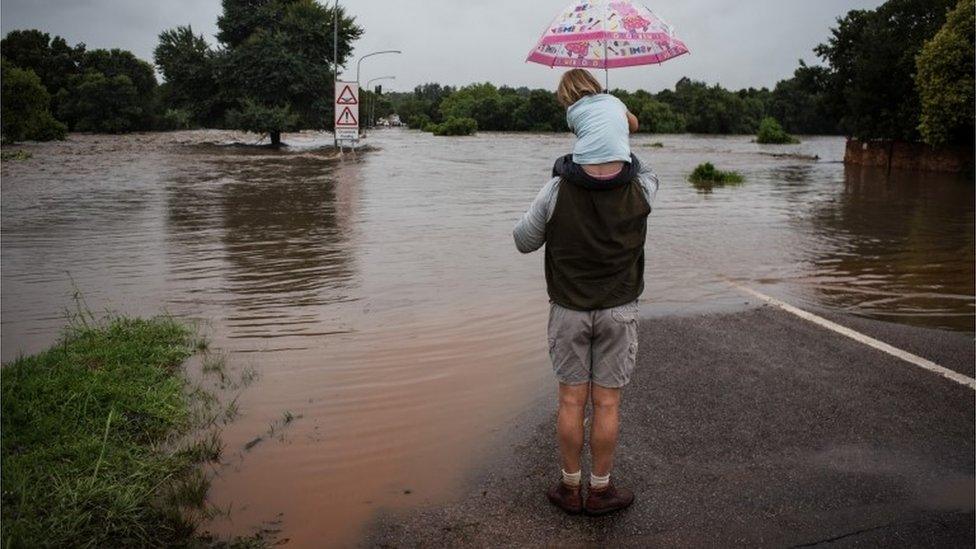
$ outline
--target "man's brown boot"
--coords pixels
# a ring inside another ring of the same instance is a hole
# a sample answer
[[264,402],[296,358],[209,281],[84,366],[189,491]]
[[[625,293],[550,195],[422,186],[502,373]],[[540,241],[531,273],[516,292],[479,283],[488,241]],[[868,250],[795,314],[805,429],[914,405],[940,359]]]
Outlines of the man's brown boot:
[[581,512],[582,508],[582,500],[579,486],[575,487],[571,487],[559,480],[553,487],[548,490],[547,495],[550,502],[570,514],[577,514]]
[[602,515],[626,508],[632,504],[635,498],[633,492],[625,488],[617,488],[611,481],[605,488],[598,490],[591,488],[590,486],[584,508],[587,514],[592,515]]

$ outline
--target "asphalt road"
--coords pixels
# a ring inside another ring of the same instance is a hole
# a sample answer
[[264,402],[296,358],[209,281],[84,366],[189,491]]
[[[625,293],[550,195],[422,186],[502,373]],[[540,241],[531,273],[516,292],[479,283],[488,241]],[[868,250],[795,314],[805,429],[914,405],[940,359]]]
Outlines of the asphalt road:
[[[558,477],[553,433],[554,399],[542,400],[509,435],[511,443],[487,458],[455,502],[436,508],[379,516],[363,544],[395,547],[500,546],[724,547],[743,546],[974,547],[974,421],[976,393],[972,390],[769,306],[735,314],[643,320],[638,369],[623,399],[621,439],[613,478],[638,494],[633,508],[602,518],[566,516],[546,502],[544,490]],[[834,316],[832,320],[971,376],[975,358],[972,336]]]

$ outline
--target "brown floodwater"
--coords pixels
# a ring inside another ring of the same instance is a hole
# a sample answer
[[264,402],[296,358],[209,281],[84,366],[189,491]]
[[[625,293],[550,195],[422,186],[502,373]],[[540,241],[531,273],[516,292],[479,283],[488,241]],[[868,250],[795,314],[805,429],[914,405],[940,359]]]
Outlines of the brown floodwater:
[[[229,512],[208,525],[217,534],[246,534],[272,524],[296,547],[355,543],[377,510],[433,504],[451,497],[467,471],[526,408],[553,390],[544,344],[547,309],[541,255],[520,256],[511,241],[511,227],[546,179],[553,158],[571,148],[571,135],[483,134],[468,138],[441,138],[406,130],[385,130],[368,137],[374,150],[339,160],[317,148],[332,139],[328,134],[286,135],[292,147],[280,152],[228,145],[254,136],[213,131],[107,136],[71,135],[66,142],[24,145],[34,158],[2,163],[2,269],[2,360],[45,349],[57,336],[76,288],[92,310],[149,315],[163,311],[201,321],[234,370],[253,368],[260,377],[240,395],[241,417],[225,429],[225,462],[217,468],[211,501]],[[974,185],[954,176],[844,168],[842,137],[810,137],[797,146],[758,146],[745,137],[639,136],[633,148],[660,176],[661,188],[648,229],[646,288],[641,309],[645,317],[732,310],[745,301],[725,281],[735,280],[803,307],[953,331],[974,332]],[[705,161],[744,173],[745,185],[698,191],[683,179],[697,163]],[[246,443],[272,430],[274,434],[246,451]],[[298,418],[281,427],[286,411]]]

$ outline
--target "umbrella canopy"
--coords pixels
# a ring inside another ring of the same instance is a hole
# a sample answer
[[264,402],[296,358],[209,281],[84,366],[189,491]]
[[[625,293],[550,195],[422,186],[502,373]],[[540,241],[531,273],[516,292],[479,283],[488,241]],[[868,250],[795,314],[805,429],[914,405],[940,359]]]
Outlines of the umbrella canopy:
[[658,17],[645,6],[628,0],[577,0],[560,13],[548,28],[526,60],[549,66],[607,69],[660,63],[689,52],[684,43],[675,37],[671,26]]

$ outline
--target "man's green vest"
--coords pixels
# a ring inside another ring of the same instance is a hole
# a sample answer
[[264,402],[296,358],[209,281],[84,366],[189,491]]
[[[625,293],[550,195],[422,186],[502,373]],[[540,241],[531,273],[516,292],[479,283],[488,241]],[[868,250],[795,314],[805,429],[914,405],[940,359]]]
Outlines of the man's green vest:
[[546,226],[545,269],[549,298],[557,304],[573,310],[591,310],[611,308],[637,300],[643,290],[644,250],[647,218],[651,210],[639,181],[635,178],[628,183],[613,188],[593,189],[574,184],[564,177],[560,182],[554,210]]

